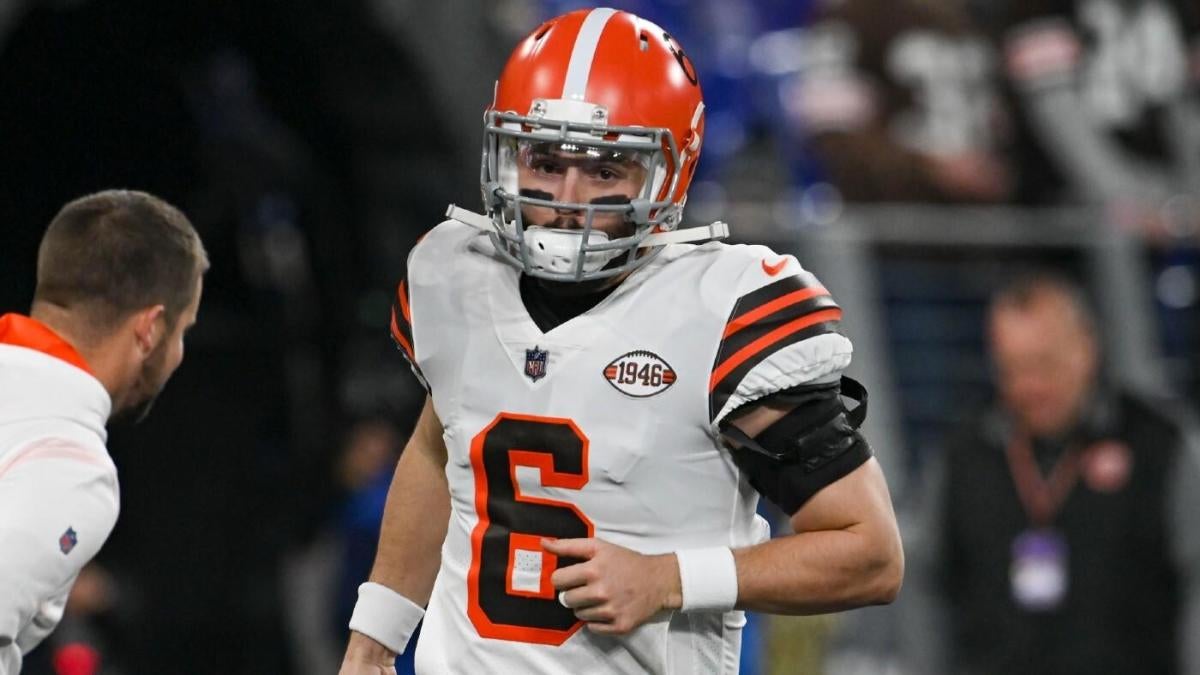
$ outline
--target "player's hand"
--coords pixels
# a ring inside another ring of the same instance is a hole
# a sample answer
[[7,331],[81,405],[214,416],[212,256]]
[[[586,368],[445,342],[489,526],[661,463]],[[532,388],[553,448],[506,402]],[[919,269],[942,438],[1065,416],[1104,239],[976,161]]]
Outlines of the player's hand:
[[379,664],[375,664],[351,661],[347,658],[343,662],[339,671],[338,675],[397,675],[397,671],[394,665],[387,666]]
[[595,538],[581,539],[542,540],[543,549],[558,556],[578,558],[585,561],[554,571],[551,580],[563,603],[594,632],[609,635],[618,635],[630,632],[664,609],[677,609],[682,601],[677,560],[673,554],[647,555]]
[[369,637],[360,633],[352,631],[343,662],[339,671],[339,675],[397,675],[397,671],[394,665],[396,654]]

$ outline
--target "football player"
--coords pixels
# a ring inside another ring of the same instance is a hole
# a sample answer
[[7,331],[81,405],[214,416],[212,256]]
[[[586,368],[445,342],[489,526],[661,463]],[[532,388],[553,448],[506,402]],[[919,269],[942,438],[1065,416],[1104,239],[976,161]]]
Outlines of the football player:
[[[391,334],[430,394],[394,476],[372,578],[360,588],[342,675],[387,673],[423,617],[415,668],[423,673],[732,673],[737,669],[744,610],[797,614],[828,612],[893,600],[904,568],[899,535],[883,475],[859,429],[866,392],[841,375],[851,360],[851,343],[838,332],[841,310],[820,283],[792,258],[759,246],[694,243],[724,236],[723,225],[677,230],[704,136],[704,108],[696,72],[679,43],[662,28],[626,12],[595,8],[566,14],[542,24],[517,46],[501,75],[487,112],[481,177],[485,215],[455,208],[413,248],[393,309]],[[755,510],[760,494],[790,513],[794,534],[772,540]],[[848,410],[843,395],[863,401]]]

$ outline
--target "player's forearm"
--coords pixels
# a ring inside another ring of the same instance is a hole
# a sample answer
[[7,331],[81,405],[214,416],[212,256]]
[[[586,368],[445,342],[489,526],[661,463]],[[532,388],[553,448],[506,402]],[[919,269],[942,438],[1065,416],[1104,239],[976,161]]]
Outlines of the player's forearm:
[[838,611],[866,605],[889,603],[896,597],[903,576],[904,560],[901,542],[884,476],[877,462],[871,459],[844,477],[820,491],[792,516],[791,523],[796,533],[735,552],[738,581],[738,607],[787,614],[810,614]]
[[897,595],[903,575],[904,561],[898,538],[865,525],[841,530],[805,532],[771,540],[759,545],[734,551],[738,574],[738,608],[781,614],[815,614],[838,611],[869,605],[890,603]]
[[420,485],[412,475],[405,475],[405,463],[402,458],[389,493],[377,553],[370,580],[388,587],[422,606],[428,603],[434,581],[440,562],[440,549],[445,536],[449,513],[449,501],[444,479],[431,484]]
[[440,425],[428,404],[398,464],[387,498],[378,549],[370,580],[388,587],[422,607],[428,603],[440,562],[440,551],[446,532],[450,511],[449,493],[444,471],[445,451],[442,444]]

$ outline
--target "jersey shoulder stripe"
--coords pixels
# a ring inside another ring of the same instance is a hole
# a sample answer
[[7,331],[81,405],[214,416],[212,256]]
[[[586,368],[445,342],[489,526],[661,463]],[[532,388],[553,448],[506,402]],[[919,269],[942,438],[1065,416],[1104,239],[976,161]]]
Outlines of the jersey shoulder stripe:
[[468,263],[478,258],[477,251],[487,251],[491,245],[485,232],[452,219],[442,222],[419,237],[406,258],[393,299],[389,324],[390,335],[397,348],[409,362],[414,373],[426,390],[430,389],[426,373],[439,358],[438,327],[447,317],[455,314],[457,303],[462,301],[464,286],[463,276],[469,273]]
[[390,327],[393,340],[397,346],[415,366],[416,359],[413,347],[412,328],[412,321],[408,294],[407,279],[403,278],[399,283],[394,301],[392,306]]
[[761,287],[740,297],[736,303],[725,326],[708,384],[710,417],[715,417],[749,372],[779,350],[815,336],[838,332],[842,311],[826,290],[811,274],[802,273],[789,276]]
[[408,362],[415,376],[423,387],[428,391],[430,386],[419,365],[414,345],[412,326],[412,315],[410,307],[407,273],[398,285],[391,311],[390,326],[390,334],[395,345]]
[[[428,382],[419,364],[417,342],[414,332],[414,304],[412,300],[412,289],[415,283],[425,287],[438,286],[443,280],[435,277],[447,266],[430,264],[430,259],[436,259],[443,249],[454,248],[454,240],[461,238],[460,228],[454,227],[454,221],[446,221],[420,236],[408,255],[392,302],[389,325],[389,333],[395,345],[409,363],[419,382],[428,390]],[[413,278],[414,269],[420,278]]]

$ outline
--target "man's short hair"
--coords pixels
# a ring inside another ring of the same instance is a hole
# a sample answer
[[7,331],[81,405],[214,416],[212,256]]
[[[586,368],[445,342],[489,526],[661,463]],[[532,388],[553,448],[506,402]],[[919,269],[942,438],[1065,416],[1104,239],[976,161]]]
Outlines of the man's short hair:
[[173,327],[183,311],[194,299],[197,281],[209,266],[207,255],[196,230],[181,211],[159,198],[141,191],[109,190],[81,197],[65,205],[48,226],[39,248],[34,303],[49,303],[81,315],[99,334],[107,334],[132,313],[161,303],[168,325]]
[[1081,285],[1066,275],[1052,270],[1038,269],[1020,271],[1012,279],[993,294],[989,310],[993,314],[1000,309],[1027,310],[1036,302],[1047,295],[1057,295],[1064,299],[1075,313],[1083,329],[1091,335],[1096,336],[1096,326],[1095,315],[1086,294]]

